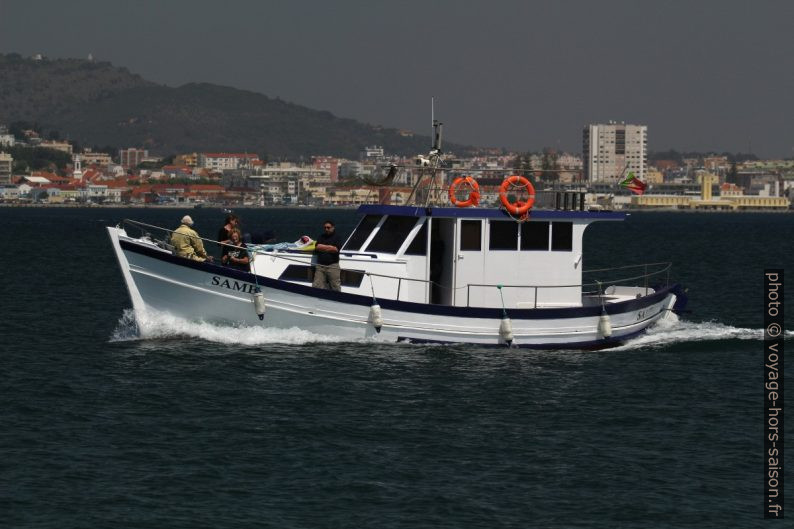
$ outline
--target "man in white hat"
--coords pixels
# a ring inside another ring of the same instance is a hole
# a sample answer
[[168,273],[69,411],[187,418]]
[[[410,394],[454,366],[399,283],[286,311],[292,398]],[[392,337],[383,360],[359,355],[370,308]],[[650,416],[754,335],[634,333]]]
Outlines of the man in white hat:
[[203,243],[198,234],[192,227],[194,223],[192,219],[189,215],[185,215],[181,220],[181,225],[173,233],[171,239],[171,243],[175,248],[175,254],[179,256],[198,261],[204,261],[208,259],[212,262],[212,257],[208,255],[204,248]]

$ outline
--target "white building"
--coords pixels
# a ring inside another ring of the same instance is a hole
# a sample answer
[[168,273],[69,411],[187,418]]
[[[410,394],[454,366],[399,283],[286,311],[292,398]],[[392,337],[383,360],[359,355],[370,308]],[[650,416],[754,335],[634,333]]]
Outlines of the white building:
[[86,199],[92,202],[103,203],[121,203],[121,189],[115,188],[110,188],[106,185],[88,184],[85,188],[81,189],[81,195]]
[[367,159],[372,158],[383,158],[385,153],[383,147],[379,146],[366,146],[363,152],[363,158]]
[[255,161],[259,160],[258,155],[245,153],[199,153],[198,158],[198,166],[214,172],[221,172],[225,170],[234,170],[239,168],[248,166]]
[[4,201],[15,201],[19,199],[20,194],[20,190],[18,186],[8,184],[6,185],[0,185],[0,199]]
[[616,182],[632,171],[639,179],[644,179],[647,160],[647,126],[611,122],[607,124],[591,124],[583,129],[583,139],[584,175],[587,182]]
[[23,176],[23,180],[29,184],[32,184],[36,186],[40,186],[50,184],[51,182],[50,180],[44,177],[38,176]]

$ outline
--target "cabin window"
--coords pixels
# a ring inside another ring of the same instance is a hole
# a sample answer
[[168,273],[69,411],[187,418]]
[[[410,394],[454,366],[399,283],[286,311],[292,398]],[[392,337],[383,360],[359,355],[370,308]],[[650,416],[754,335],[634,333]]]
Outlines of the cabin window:
[[552,225],[552,234],[551,247],[552,251],[572,251],[573,235],[573,222],[554,222]]
[[279,279],[291,281],[312,282],[313,276],[311,267],[304,265],[289,265],[280,276]]
[[366,215],[360,222],[347,242],[342,249],[352,251],[358,251],[370,235],[377,225],[381,218],[379,215]]
[[521,224],[521,242],[520,249],[526,251],[537,250],[548,251],[549,247],[549,221],[530,221]]
[[490,221],[489,250],[516,250],[518,246],[518,224],[514,221]]
[[460,247],[460,251],[481,251],[481,240],[482,222],[479,220],[461,220]]
[[[289,265],[279,277],[280,280],[292,281],[308,283],[312,283],[313,279],[313,271],[311,266],[305,265]],[[360,271],[354,270],[342,269],[340,276],[342,286],[359,287],[363,281],[364,273]]]
[[427,221],[424,222],[414,238],[406,250],[406,255],[418,255],[422,256],[426,255],[427,249]]
[[380,228],[367,248],[368,252],[379,252],[396,254],[409,234],[411,230],[416,224],[417,218],[413,217],[397,216],[389,216]]

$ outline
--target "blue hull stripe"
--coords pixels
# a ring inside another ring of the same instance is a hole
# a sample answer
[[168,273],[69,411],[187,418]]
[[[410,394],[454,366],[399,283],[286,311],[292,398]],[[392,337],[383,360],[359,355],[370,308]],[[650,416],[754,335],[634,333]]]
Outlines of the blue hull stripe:
[[[188,268],[253,284],[256,283],[261,287],[354,305],[370,306],[373,300],[370,296],[326,290],[265,277],[207,262],[194,261],[126,241],[120,240],[120,247],[126,251],[146,256],[161,261]],[[463,318],[481,318],[502,319],[502,308],[458,307],[382,299],[377,299],[383,310],[392,310],[404,312],[448,316]],[[601,306],[583,307],[523,309],[507,309],[507,315],[513,319],[556,319],[600,316],[602,310]],[[665,299],[671,291],[681,287],[674,285],[663,288],[652,294],[639,298],[605,305],[607,314],[614,315],[639,310],[652,305]]]
[[[648,327],[636,331],[616,338],[612,337],[593,341],[588,341],[564,343],[532,344],[513,344],[513,347],[524,349],[547,350],[585,349],[590,350],[597,350],[615,347],[646,332]],[[398,342],[417,344],[433,344],[454,346],[455,345],[461,345],[461,342],[452,342],[435,340],[419,339],[407,337],[398,337]],[[471,345],[478,347],[493,348],[507,348],[506,344],[484,344],[476,343]]]

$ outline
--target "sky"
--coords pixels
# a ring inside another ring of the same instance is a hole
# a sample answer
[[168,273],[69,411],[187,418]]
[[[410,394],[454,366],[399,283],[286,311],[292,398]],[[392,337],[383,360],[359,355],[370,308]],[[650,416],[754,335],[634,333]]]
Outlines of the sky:
[[151,81],[175,87],[190,82],[208,82],[252,91],[372,124],[431,134],[430,98],[434,98],[436,118],[444,122],[445,141],[533,152],[546,146],[580,154],[584,125],[612,121],[647,125],[649,150],[751,152],[762,157],[794,157],[794,2],[757,0],[688,1],[542,0],[439,1],[267,0],[0,0],[0,53],[42,54],[51,58],[92,56],[125,67]]

